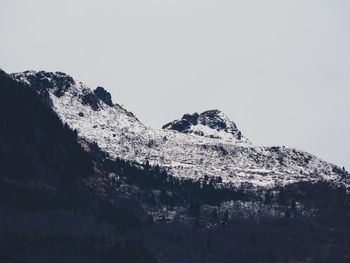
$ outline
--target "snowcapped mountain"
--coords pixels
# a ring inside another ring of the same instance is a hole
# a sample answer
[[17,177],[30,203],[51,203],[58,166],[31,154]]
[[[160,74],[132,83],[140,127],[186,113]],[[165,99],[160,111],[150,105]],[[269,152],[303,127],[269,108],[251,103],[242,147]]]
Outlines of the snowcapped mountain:
[[192,178],[198,180],[205,176],[220,177],[223,183],[235,185],[250,184],[255,187],[269,187],[301,181],[311,181],[324,180],[340,181],[349,176],[347,172],[306,152],[286,147],[270,147],[254,146],[241,133],[233,122],[218,110],[212,110],[201,113],[186,114],[180,119],[164,125],[162,129],[154,129],[143,124],[132,114],[119,105],[112,102],[111,96],[102,86],[93,90],[66,74],[61,72],[52,73],[41,71],[27,71],[22,73],[16,73],[11,75],[16,79],[25,83],[31,88],[35,89],[43,101],[57,113],[59,117],[71,127],[77,130],[79,135],[89,141],[96,141],[101,149],[109,153],[111,157],[117,157],[142,163],[148,161],[152,164],[167,169],[170,174],[180,177]]

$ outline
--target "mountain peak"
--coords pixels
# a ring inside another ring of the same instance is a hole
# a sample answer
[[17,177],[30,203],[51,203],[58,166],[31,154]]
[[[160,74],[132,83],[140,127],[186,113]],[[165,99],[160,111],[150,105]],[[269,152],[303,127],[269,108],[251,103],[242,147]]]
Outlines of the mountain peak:
[[75,81],[72,77],[65,73],[57,71],[58,72],[53,72],[39,71],[39,72],[32,70],[23,72],[12,74],[15,79],[23,82],[32,86],[35,86],[37,90],[51,90],[55,96],[59,97],[63,96],[66,91],[72,86],[75,85]]
[[247,139],[242,136],[241,131],[239,131],[235,123],[228,118],[224,113],[217,109],[205,111],[199,114],[196,112],[192,114],[184,114],[182,118],[178,120],[175,120],[167,124],[162,127],[163,129],[174,130],[184,133],[192,133],[201,136],[217,139],[225,139],[241,141],[247,142]]
[[[27,70],[27,71],[10,74],[14,79],[32,87],[37,92],[48,107],[52,107],[52,99],[59,101],[64,101],[69,104],[73,101],[77,101],[85,107],[89,107],[94,111],[99,111],[111,107],[115,109],[120,113],[124,114],[139,122],[139,121],[134,114],[126,110],[118,104],[114,104],[110,93],[102,87],[100,86],[93,90],[88,87],[81,82],[77,80],[65,73],[58,71],[54,72]],[[105,103],[108,107],[104,107]]]
[[[163,126],[163,130],[153,129],[144,125],[132,114],[116,103],[111,106],[106,104],[112,104],[111,95],[101,87],[93,90],[80,82],[63,73],[37,72],[14,73],[11,77],[25,83],[39,94],[41,99],[54,110],[62,121],[78,132],[79,136],[90,142],[97,142],[100,148],[114,158],[120,158],[142,164],[147,161],[152,165],[158,165],[174,176],[199,180],[205,176],[222,177],[222,182],[238,186],[244,183],[250,183],[255,187],[270,187],[303,181],[318,180],[342,180],[348,175],[345,171],[310,154],[292,148],[255,146],[250,143],[241,133],[234,122],[218,109],[208,110],[201,113],[185,114],[181,118]],[[58,92],[62,90],[62,95]]]

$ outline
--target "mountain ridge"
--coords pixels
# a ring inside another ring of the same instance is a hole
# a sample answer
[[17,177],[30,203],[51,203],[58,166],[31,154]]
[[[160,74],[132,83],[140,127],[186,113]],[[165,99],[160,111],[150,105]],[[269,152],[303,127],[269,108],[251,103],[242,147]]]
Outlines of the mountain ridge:
[[250,184],[254,187],[271,187],[301,181],[333,180],[339,182],[346,178],[348,173],[335,165],[326,162],[306,152],[286,147],[274,147],[254,146],[245,138],[237,128],[235,123],[228,119],[218,110],[204,112],[200,114],[185,114],[180,120],[176,120],[167,124],[161,129],[155,129],[148,127],[138,120],[135,115],[117,104],[112,103],[110,94],[101,87],[93,90],[62,72],[51,73],[42,71],[38,72],[28,71],[21,73],[16,73],[11,76],[25,83],[39,93],[47,94],[52,102],[51,106],[58,116],[72,128],[77,130],[79,135],[91,142],[97,142],[101,149],[110,154],[112,158],[122,158],[140,163],[148,162],[154,165],[158,165],[174,176],[199,180],[206,175],[222,178],[222,184]]

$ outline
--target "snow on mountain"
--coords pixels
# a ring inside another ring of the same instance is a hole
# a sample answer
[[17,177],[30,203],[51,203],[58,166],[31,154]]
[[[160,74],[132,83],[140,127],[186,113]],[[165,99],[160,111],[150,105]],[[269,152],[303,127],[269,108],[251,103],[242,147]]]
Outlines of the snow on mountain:
[[345,171],[306,152],[286,147],[270,147],[254,146],[243,136],[234,123],[218,110],[207,111],[200,114],[186,114],[180,119],[164,125],[162,129],[154,129],[143,124],[132,114],[119,105],[112,102],[110,94],[102,87],[92,90],[80,82],[65,74],[60,72],[53,73],[41,71],[28,71],[21,73],[14,73],[13,77],[33,88],[40,94],[45,102],[56,112],[63,122],[67,123],[70,127],[77,130],[79,135],[89,141],[96,141],[102,150],[106,151],[112,156],[143,163],[148,160],[153,165],[157,164],[166,169],[172,175],[185,178],[201,179],[205,176],[222,177],[222,182],[235,185],[250,184],[255,187],[265,186],[270,187],[281,184],[287,184],[299,181],[321,180],[322,179],[339,181],[348,175]]
[[241,131],[238,130],[236,124],[228,118],[225,114],[220,111],[216,109],[217,110],[209,110],[201,113],[188,114],[183,115],[182,119],[171,122],[167,124],[162,127],[163,129],[174,130],[184,133],[192,133],[201,136],[217,139],[222,139],[227,140],[244,142],[248,143],[248,140],[242,136]]

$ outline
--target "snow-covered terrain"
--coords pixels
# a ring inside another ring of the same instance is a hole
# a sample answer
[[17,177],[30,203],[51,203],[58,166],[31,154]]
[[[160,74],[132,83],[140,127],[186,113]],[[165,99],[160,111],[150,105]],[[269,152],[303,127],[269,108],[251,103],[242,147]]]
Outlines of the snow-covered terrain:
[[46,103],[54,109],[62,121],[78,131],[79,135],[89,141],[96,141],[102,150],[106,151],[112,156],[143,163],[148,160],[153,165],[157,164],[166,169],[174,176],[199,179],[205,176],[221,177],[223,183],[230,183],[234,185],[249,183],[256,187],[263,186],[268,187],[300,181],[321,180],[321,179],[341,181],[347,173],[335,165],[326,162],[308,153],[291,148],[283,147],[268,147],[254,146],[243,136],[234,123],[218,110],[213,110],[198,114],[185,114],[182,119],[164,125],[162,129],[154,129],[143,124],[132,114],[117,104],[112,103],[110,94],[101,87],[92,90],[80,82],[61,72],[51,73],[45,72],[25,71],[27,72],[13,74],[14,78],[26,83],[38,92]]

